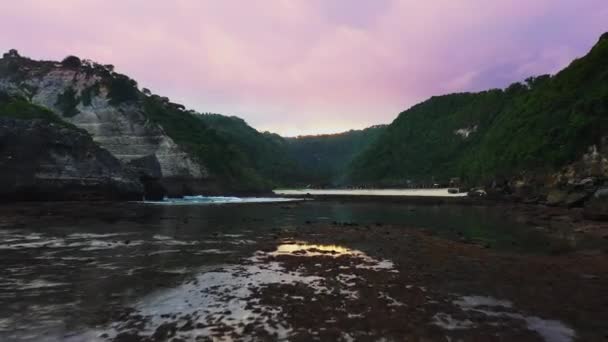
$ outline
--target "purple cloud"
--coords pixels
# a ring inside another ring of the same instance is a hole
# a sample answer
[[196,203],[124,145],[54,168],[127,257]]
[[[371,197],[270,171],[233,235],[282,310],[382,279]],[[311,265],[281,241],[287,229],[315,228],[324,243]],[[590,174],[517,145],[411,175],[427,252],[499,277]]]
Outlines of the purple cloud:
[[402,110],[430,96],[449,92],[479,90],[491,87],[502,87],[531,75],[555,72],[590,48],[602,32],[608,30],[608,3],[604,0],[496,0],[436,0],[432,1],[394,0],[233,0],[211,1],[187,0],[165,1],[139,0],[108,1],[98,0],[22,0],[4,3],[0,12],[0,49],[17,48],[22,54],[41,59],[60,59],[69,53],[115,65],[118,71],[131,75],[142,85],[200,111],[209,111],[241,116],[256,128],[289,135],[338,131],[389,122]]

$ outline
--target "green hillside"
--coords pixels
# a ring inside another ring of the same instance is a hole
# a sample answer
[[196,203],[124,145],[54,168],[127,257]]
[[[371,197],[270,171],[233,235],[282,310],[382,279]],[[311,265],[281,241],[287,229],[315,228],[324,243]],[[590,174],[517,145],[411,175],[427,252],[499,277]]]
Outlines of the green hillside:
[[529,78],[523,83],[516,83],[504,90],[493,90],[477,93],[454,94],[432,98],[401,113],[373,145],[352,163],[349,176],[352,182],[357,183],[388,185],[402,185],[409,180],[415,182],[444,181],[452,177],[460,177],[472,183],[477,183],[499,176],[509,176],[521,171],[544,172],[555,169],[577,159],[589,146],[599,143],[608,126],[608,35],[605,34],[587,56],[576,60],[569,66],[554,76],[547,75]]
[[345,133],[310,136],[302,136],[295,138],[285,138],[286,146],[290,157],[297,163],[299,174],[292,181],[293,185],[312,185],[323,186],[342,185],[345,181],[344,177],[350,162],[376,140],[379,135],[384,131],[385,127],[380,125],[361,130],[352,130]]
[[78,128],[64,121],[47,109],[33,104],[27,100],[19,97],[9,95],[4,92],[0,91],[0,117],[4,117],[25,120],[40,119],[62,126],[77,130]]

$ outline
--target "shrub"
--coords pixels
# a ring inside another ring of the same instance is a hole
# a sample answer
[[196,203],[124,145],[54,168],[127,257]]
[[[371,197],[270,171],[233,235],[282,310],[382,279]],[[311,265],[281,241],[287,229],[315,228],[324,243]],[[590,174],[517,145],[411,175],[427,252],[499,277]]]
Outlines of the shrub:
[[90,106],[92,102],[92,98],[97,95],[99,94],[99,84],[95,84],[93,85],[88,87],[84,89],[81,93],[81,99],[82,103],[86,106]]
[[3,58],[17,58],[21,57],[17,50],[15,49],[10,49],[7,53],[3,54]]
[[80,68],[82,65],[80,58],[70,55],[63,59],[61,63],[64,67],[71,68]]
[[48,109],[32,104],[24,98],[12,96],[0,91],[0,117],[5,117],[19,119],[23,120],[42,119],[55,124],[72,129],[77,130],[76,126],[64,121],[61,119]]
[[108,95],[110,99],[110,103],[114,105],[120,104],[124,102],[133,101],[138,100],[138,95],[137,82],[124,75],[116,74],[111,79],[109,83],[109,91]]
[[79,102],[76,96],[76,93],[72,87],[67,87],[57,98],[56,105],[65,117],[73,117],[79,113],[76,107]]

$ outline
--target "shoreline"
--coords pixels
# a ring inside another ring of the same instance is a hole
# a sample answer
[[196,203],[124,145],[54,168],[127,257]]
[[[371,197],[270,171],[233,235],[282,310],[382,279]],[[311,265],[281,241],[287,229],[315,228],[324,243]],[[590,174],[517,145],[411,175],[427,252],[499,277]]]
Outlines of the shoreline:
[[578,207],[571,208],[555,206],[550,206],[543,204],[526,203],[504,199],[492,199],[466,196],[460,197],[416,196],[373,196],[351,195],[307,195],[303,196],[289,196],[297,198],[307,198],[322,202],[373,202],[428,206],[442,205],[455,206],[500,207],[505,209],[504,216],[518,216],[518,221],[540,229],[547,229],[551,230],[555,225],[561,229],[566,228],[574,232],[608,240],[608,221],[596,219],[596,217],[586,215],[584,208]]
[[[594,238],[608,240],[608,221],[595,219],[586,215],[583,208],[568,208],[518,202],[506,200],[468,197],[404,196],[319,195],[315,196],[289,196],[272,195],[263,197],[274,198],[278,197],[297,199],[293,201],[278,202],[206,203],[178,204],[182,206],[228,205],[235,208],[254,205],[279,206],[284,209],[289,209],[308,200],[324,203],[336,202],[341,203],[376,203],[399,204],[415,206],[471,206],[485,208],[501,208],[504,216],[517,222],[527,225],[532,229],[544,230],[550,232],[562,232],[567,231],[588,236]],[[0,203],[0,214],[4,217],[4,221],[16,221],[20,218],[28,217],[42,218],[46,216],[50,218],[59,216],[66,219],[75,218],[99,219],[111,221],[125,219],[141,220],[153,215],[158,205],[139,201],[52,201],[48,202],[40,201],[26,201],[10,203]]]

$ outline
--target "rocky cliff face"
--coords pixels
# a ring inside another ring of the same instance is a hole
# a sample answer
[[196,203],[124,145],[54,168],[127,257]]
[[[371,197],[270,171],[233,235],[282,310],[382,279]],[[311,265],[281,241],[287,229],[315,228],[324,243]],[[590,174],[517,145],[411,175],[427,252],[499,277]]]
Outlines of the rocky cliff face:
[[[587,151],[576,161],[565,166],[554,172],[545,173],[541,172],[527,172],[523,171],[518,175],[509,178],[495,179],[485,188],[490,199],[537,204],[554,207],[577,208],[582,211],[583,215],[587,218],[595,220],[608,220],[608,137],[603,137],[600,144],[590,146]],[[473,191],[469,194],[475,196],[478,192]]]
[[[145,113],[138,100],[113,101],[111,94],[114,81],[124,76],[113,73],[109,67],[105,68],[94,64],[70,66],[61,63],[32,61],[18,56],[7,55],[3,59],[3,68],[0,72],[0,89],[10,94],[26,97],[33,103],[48,108],[64,120],[87,131],[97,143],[126,165],[130,165],[139,171],[141,176],[151,179],[173,179],[204,180],[209,176],[205,167],[194,160],[183,150],[157,125],[147,120]],[[144,96],[134,88],[137,96]]]
[[122,163],[108,152],[97,145],[86,132],[65,127],[42,120],[25,120],[6,118],[0,118],[0,200],[9,200],[140,200],[143,196],[143,187],[136,173],[124,167]]

